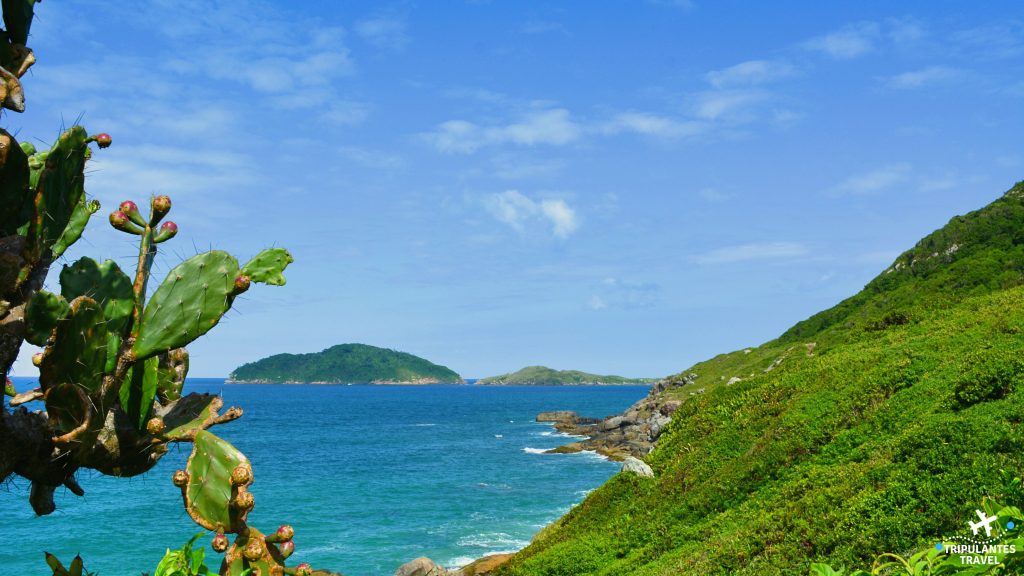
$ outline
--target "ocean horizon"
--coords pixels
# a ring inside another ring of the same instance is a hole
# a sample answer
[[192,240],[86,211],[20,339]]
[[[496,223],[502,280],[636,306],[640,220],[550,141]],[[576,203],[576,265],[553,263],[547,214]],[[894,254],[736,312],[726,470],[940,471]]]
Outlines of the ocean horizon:
[[[223,378],[188,378],[185,391],[222,393],[226,406],[240,406],[246,413],[239,421],[216,427],[215,432],[242,450],[253,463],[255,481],[251,489],[257,501],[249,522],[266,533],[287,522],[296,529],[294,560],[353,576],[390,576],[402,563],[426,555],[448,567],[458,567],[485,555],[522,549],[542,527],[557,519],[618,470],[619,465],[593,453],[550,455],[541,452],[574,440],[534,418],[542,410],[574,410],[582,415],[602,417],[618,413],[648,393],[647,385],[556,386],[225,384]],[[30,573],[45,571],[44,550],[68,559],[81,553],[87,568],[103,576],[151,573],[167,548],[176,548],[202,529],[185,514],[178,489],[169,480],[174,471],[183,467],[192,445],[173,446],[154,469],[139,477],[117,480],[86,469],[78,474],[86,495],[79,498],[62,488],[57,493],[57,512],[36,518],[27,502],[29,484],[18,477],[6,486],[0,522],[17,545],[0,550],[0,565],[13,572]],[[18,390],[27,390],[35,379],[14,377]],[[211,567],[218,567],[221,556],[206,548]]]

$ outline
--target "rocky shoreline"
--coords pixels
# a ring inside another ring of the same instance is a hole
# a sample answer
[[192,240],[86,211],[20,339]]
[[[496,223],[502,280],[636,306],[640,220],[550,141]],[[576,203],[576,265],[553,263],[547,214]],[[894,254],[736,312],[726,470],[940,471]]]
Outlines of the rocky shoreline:
[[638,401],[620,415],[611,416],[601,419],[580,416],[574,411],[553,411],[539,413],[535,421],[552,423],[555,429],[565,434],[587,437],[583,440],[554,448],[546,452],[560,454],[593,451],[615,461],[623,461],[630,457],[641,459],[651,451],[661,433],[670,421],[672,415],[680,405],[682,401],[666,399],[663,394],[667,389],[691,383],[697,376],[691,374],[677,380],[663,380],[654,385],[646,397]]

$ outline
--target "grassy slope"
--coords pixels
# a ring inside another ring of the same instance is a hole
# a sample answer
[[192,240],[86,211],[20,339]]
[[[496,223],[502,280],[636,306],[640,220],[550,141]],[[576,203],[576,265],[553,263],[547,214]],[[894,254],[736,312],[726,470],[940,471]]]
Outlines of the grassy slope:
[[529,366],[515,372],[478,380],[476,384],[519,384],[542,385],[577,384],[631,384],[652,382],[652,379],[632,378],[610,375],[598,375],[572,370],[556,370],[542,366]]
[[[1024,253],[1024,187],[1019,185],[987,208],[955,220],[897,260],[905,265],[878,278],[857,296],[794,327],[778,340],[749,351],[721,355],[685,371],[699,374],[695,383],[669,391],[684,402],[648,460],[658,475],[653,480],[618,474],[537,538],[499,574],[548,575],[806,574],[811,560],[863,565],[881,551],[901,552],[933,544],[937,536],[961,530],[982,495],[997,495],[1000,468],[1020,473],[1024,467],[1024,389],[1018,385],[1024,373],[1024,288],[1019,287]],[[818,344],[810,355],[805,344],[812,340]],[[733,375],[745,380],[726,386]],[[764,370],[783,357],[774,370]]]
[[457,383],[461,381],[460,376],[446,367],[437,365],[411,354],[360,344],[341,344],[316,353],[302,354],[278,354],[239,367],[232,374],[232,379],[242,381],[367,383],[373,381],[409,381],[425,378],[433,378],[443,382]]

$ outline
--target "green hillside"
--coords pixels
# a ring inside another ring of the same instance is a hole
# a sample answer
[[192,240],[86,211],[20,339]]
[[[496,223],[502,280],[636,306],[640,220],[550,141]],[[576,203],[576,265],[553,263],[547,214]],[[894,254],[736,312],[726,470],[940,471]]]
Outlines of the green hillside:
[[299,354],[278,354],[241,366],[231,373],[230,380],[236,382],[287,383],[463,383],[462,378],[452,370],[407,353],[361,344],[340,344],[317,353]]
[[610,375],[598,375],[572,370],[556,370],[542,366],[529,366],[512,373],[480,379],[476,383],[480,385],[575,385],[594,384],[611,385],[652,383],[655,379],[632,378]]
[[983,497],[1008,498],[1002,471],[1020,476],[1024,469],[1024,286],[1024,182],[982,210],[956,218],[903,255],[859,294],[794,326],[778,340],[701,362],[674,378],[659,398],[683,401],[647,461],[656,473],[654,479],[619,473],[537,538],[497,573],[504,575],[750,575],[807,574],[812,561],[867,568],[880,552],[906,553],[932,548],[941,536],[962,533]]

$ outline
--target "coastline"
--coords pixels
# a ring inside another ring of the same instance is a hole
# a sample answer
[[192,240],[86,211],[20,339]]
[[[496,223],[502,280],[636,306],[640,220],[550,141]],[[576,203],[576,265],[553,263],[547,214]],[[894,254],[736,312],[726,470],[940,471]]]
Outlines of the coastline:
[[378,385],[382,386],[401,385],[466,385],[466,380],[456,381],[442,381],[435,379],[419,379],[407,381],[376,380],[368,382],[322,381],[268,380],[270,379],[250,380],[237,380],[228,378],[224,380],[224,384],[245,384],[268,385]]

